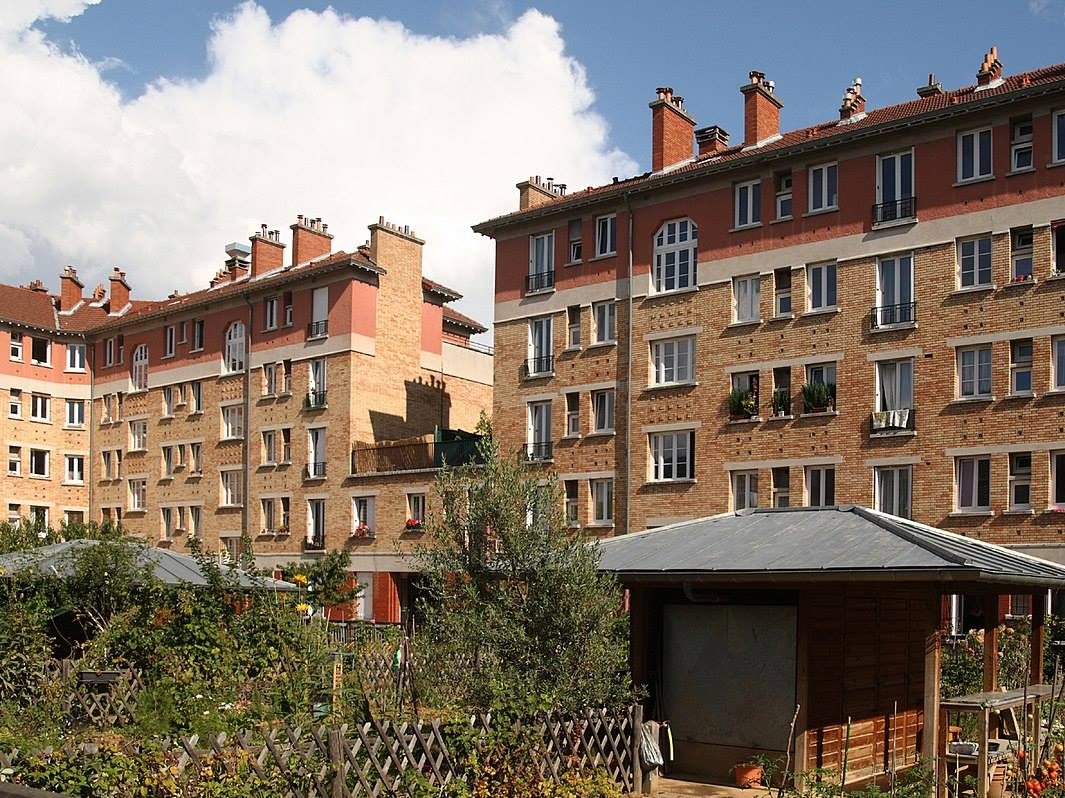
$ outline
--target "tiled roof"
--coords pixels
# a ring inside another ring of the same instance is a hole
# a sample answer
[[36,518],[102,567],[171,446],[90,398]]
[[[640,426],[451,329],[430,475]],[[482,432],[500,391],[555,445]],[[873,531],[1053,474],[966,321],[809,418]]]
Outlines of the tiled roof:
[[53,302],[54,298],[49,293],[28,288],[0,284],[0,316],[13,323],[41,329],[53,330],[57,328],[57,321]]
[[424,291],[438,295],[446,301],[451,301],[463,298],[462,294],[437,282],[423,277],[422,284]]
[[448,307],[444,307],[443,312],[443,317],[445,321],[474,330],[477,333],[486,332],[488,328],[484,326],[475,320],[463,314]]
[[681,166],[659,172],[649,172],[623,180],[571,193],[533,209],[505,214],[475,225],[473,231],[487,234],[512,223],[544,216],[569,208],[630,191],[648,189],[709,173],[737,169],[807,146],[827,147],[835,143],[885,133],[900,126],[929,121],[972,111],[1029,94],[1065,89],[1065,63],[1005,77],[998,85],[977,90],[975,85],[868,111],[864,117],[841,124],[839,120],[833,120],[784,133],[779,139],[754,148],[734,146],[720,152],[698,157]]

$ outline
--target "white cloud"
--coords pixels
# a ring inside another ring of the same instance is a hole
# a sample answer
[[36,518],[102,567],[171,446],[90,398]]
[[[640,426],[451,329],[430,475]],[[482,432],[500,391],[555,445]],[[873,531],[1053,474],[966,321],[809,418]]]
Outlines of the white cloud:
[[5,0],[0,7],[0,33],[19,33],[37,21],[49,18],[65,21],[80,14],[88,6],[97,4],[102,0]]
[[[426,273],[467,294],[466,312],[491,320],[493,246],[470,231],[469,224],[517,207],[514,183],[532,173],[548,174],[577,187],[635,171],[635,162],[609,146],[606,124],[591,108],[594,98],[582,66],[567,53],[556,21],[530,10],[497,34],[455,39],[418,36],[395,22],[300,10],[277,23],[250,1],[215,21],[208,47],[209,69],[203,80],[158,80],[135,100],[127,101],[78,52],[61,52],[34,29],[0,41],[0,100],[8,114],[0,131],[0,213],[6,235],[30,242],[0,272],[2,278],[40,276],[53,285],[62,262],[76,263],[90,288],[113,264],[127,268],[136,297],[155,297],[202,286],[223,261],[225,242],[248,237],[261,221],[284,230],[302,211],[327,220],[338,248],[351,249],[366,238],[365,226],[382,214],[427,238]],[[81,2],[53,0],[21,14],[74,14]]]

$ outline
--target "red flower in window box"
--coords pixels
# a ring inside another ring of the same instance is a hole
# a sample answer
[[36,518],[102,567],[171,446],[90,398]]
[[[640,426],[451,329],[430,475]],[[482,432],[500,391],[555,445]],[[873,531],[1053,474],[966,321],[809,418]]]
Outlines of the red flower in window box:
[[363,538],[368,538],[373,537],[373,533],[369,526],[365,523],[361,523],[352,531],[352,537]]
[[412,518],[405,521],[405,531],[417,531],[423,529],[423,522],[417,519]]
[[1029,281],[1032,279],[1032,275],[1022,274],[1018,274],[1014,276],[1012,281],[1016,283]]

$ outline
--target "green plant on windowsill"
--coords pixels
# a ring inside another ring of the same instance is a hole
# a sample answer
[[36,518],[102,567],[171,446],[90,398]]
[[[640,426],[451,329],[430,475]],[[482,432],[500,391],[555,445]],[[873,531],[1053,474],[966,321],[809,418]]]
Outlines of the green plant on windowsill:
[[802,385],[801,389],[805,413],[818,413],[827,412],[835,408],[835,384],[829,384],[815,382]]
[[728,403],[730,418],[734,420],[750,418],[756,414],[757,410],[757,399],[754,393],[749,389],[734,388],[730,393],[728,397]]
[[792,402],[790,390],[786,389],[778,389],[773,392],[771,399],[771,406],[773,417],[781,417],[789,415],[791,411]]

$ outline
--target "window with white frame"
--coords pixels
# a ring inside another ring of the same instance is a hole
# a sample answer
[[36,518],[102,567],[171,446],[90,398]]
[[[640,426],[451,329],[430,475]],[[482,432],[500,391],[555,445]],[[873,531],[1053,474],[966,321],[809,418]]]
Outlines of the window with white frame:
[[35,393],[31,395],[30,420],[46,422],[50,421],[50,396]]
[[21,389],[15,388],[11,388],[9,392],[9,407],[8,414],[10,418],[21,418],[22,414],[22,393]]
[[31,340],[31,363],[35,365],[46,366],[51,366],[51,355],[52,343],[49,339],[34,337]]
[[235,439],[242,438],[244,434],[244,410],[243,405],[239,404],[225,406],[221,408],[222,422],[222,435],[223,439]]
[[277,387],[277,364],[273,363],[264,363],[262,367],[262,396],[275,396],[278,392]]
[[174,386],[163,386],[162,390],[163,416],[167,418],[173,416],[175,404],[175,395]]
[[178,343],[183,344],[188,343],[188,321],[186,320],[181,322],[178,326],[179,332]]
[[204,349],[205,339],[205,321],[202,319],[194,319],[192,322],[192,340],[191,351],[198,351]]
[[578,392],[568,392],[565,394],[566,402],[566,437],[579,437],[580,433],[580,396]]
[[148,375],[149,353],[147,344],[140,344],[134,351],[131,363],[130,377],[131,383],[131,390],[137,391],[142,390],[146,390],[148,386]]
[[197,537],[201,530],[202,510],[200,506],[193,505],[188,507],[188,533],[191,538]]
[[879,467],[874,469],[874,475],[876,490],[876,509],[888,514],[904,518],[911,518],[911,501],[912,465]]
[[576,305],[567,307],[567,327],[568,333],[567,344],[567,348],[574,349],[579,349],[581,345],[581,335],[580,306]]
[[694,479],[694,452],[695,430],[682,430],[677,431],[654,433],[649,434],[649,445],[651,457],[651,481],[687,480]]
[[1030,452],[1016,452],[1009,455],[1009,509],[1013,511],[1025,511],[1031,509],[1031,490],[1032,460]]
[[554,232],[548,232],[530,236],[530,266],[528,287],[529,291],[533,291],[549,289],[554,286]]
[[[829,363],[809,364],[806,368],[806,382],[810,385],[824,385],[828,387],[832,407],[834,408],[836,396],[837,374],[836,363],[830,361]],[[811,412],[809,409],[805,412]]]
[[1053,139],[1054,143],[1053,152],[1053,161],[1057,163],[1065,161],[1065,110],[1060,110],[1053,113]]
[[1032,226],[1026,226],[1012,229],[1010,233],[1011,251],[1011,279],[1015,282],[1021,282],[1030,280],[1034,278],[1033,247],[1034,236]]
[[324,477],[326,462],[326,427],[314,427],[308,429],[307,468],[309,477]]
[[986,456],[978,457],[962,457],[956,458],[956,507],[958,511],[967,512],[985,512],[990,510],[990,457]]
[[756,322],[760,321],[760,288],[761,280],[760,275],[749,275],[733,278],[733,321],[737,323]]
[[606,525],[613,523],[613,479],[594,479],[589,482],[592,500],[593,510],[592,520],[594,524]]
[[1011,352],[1010,373],[1010,395],[1024,395],[1032,393],[1033,388],[1032,375],[1033,351],[1033,343],[1031,338],[1012,340],[1009,348]]
[[775,207],[777,219],[784,219],[792,217],[792,173],[789,171],[777,173],[774,178],[775,186]]
[[86,345],[81,343],[69,343],[66,345],[67,353],[67,358],[66,369],[69,371],[85,371],[86,365]]
[[160,510],[161,515],[162,535],[164,539],[172,538],[176,530],[175,515],[175,508],[171,507],[162,507]]
[[596,219],[596,257],[616,254],[616,215],[601,216]]
[[652,286],[655,293],[662,293],[693,288],[696,284],[697,246],[698,227],[687,218],[664,223],[655,235],[654,242]]
[[65,464],[65,482],[71,484],[83,484],[85,475],[84,466],[84,455],[65,454],[64,458]]
[[352,509],[353,531],[357,533],[360,527],[364,527],[364,532],[368,533],[372,533],[375,527],[375,497],[371,496],[357,496],[352,498]]
[[[990,344],[971,347],[959,348],[957,356],[958,370],[958,394],[960,398],[976,398],[990,397],[992,393],[992,350]],[[1065,348],[1062,354],[1065,359]]]
[[813,310],[830,310],[837,307],[837,264],[833,262],[819,264],[812,264],[807,266],[807,293],[808,309]]
[[101,461],[102,479],[109,480],[114,478],[113,465],[113,453],[109,450],[105,450],[101,452]]
[[176,329],[174,325],[169,325],[164,328],[164,348],[163,357],[173,357],[176,351]]
[[202,384],[199,380],[189,383],[190,391],[190,413],[197,413],[203,411],[203,399]]
[[990,236],[960,240],[957,245],[959,272],[959,287],[964,288],[992,286],[992,240]]
[[883,222],[910,217],[913,213],[914,182],[913,153],[912,149],[878,156],[877,183],[877,203],[880,207],[875,220]]
[[1031,115],[1012,119],[1010,123],[1011,135],[1011,145],[1010,154],[1012,171],[1025,171],[1034,168],[1032,137],[1033,133],[1033,125]]
[[261,434],[262,442],[262,461],[264,465],[273,465],[277,463],[277,430],[263,430]]
[[202,454],[202,443],[198,442],[193,442],[189,444],[189,471],[190,475],[198,475],[202,474],[203,461]]
[[552,436],[551,429],[552,401],[528,402],[527,409],[528,418],[527,439],[527,454],[530,459],[539,460],[551,459],[552,453]]
[[838,193],[837,164],[831,163],[812,166],[809,170],[808,212],[814,212],[838,208]]
[[981,129],[963,132],[958,135],[957,156],[958,165],[957,178],[958,182],[962,182],[980,179],[992,175],[992,131],[989,127]]
[[105,366],[112,366],[115,361],[115,338],[109,338],[105,340],[104,347],[104,356]]
[[16,331],[11,331],[10,336],[10,342],[9,359],[13,361],[23,361],[23,333]]
[[309,362],[308,375],[308,397],[311,407],[317,407],[324,405],[327,394],[327,360],[323,358],[315,358]]
[[655,341],[651,342],[651,350],[653,385],[671,385],[691,382],[694,378],[695,337],[681,337]]
[[913,359],[879,360],[876,365],[876,410],[880,413],[913,409]]
[[792,276],[790,267],[783,267],[774,270],[773,276],[774,280],[774,313],[777,317],[790,315],[793,311],[792,302]]
[[233,469],[220,471],[221,479],[221,488],[220,505],[227,507],[237,507],[243,504],[244,487],[243,482],[243,472],[239,469]]
[[130,512],[139,511],[145,511],[147,504],[146,500],[147,486],[147,480],[142,478],[128,480],[128,509]]
[[1051,479],[1050,494],[1052,508],[1059,509],[1065,508],[1065,452],[1060,451],[1050,452],[1051,472]]
[[787,466],[773,467],[771,474],[772,480],[772,506],[778,508],[785,508],[790,506],[790,470]]
[[31,448],[29,451],[29,472],[30,476],[41,477],[47,478],[50,474],[50,452],[47,450]]
[[881,327],[913,323],[916,319],[915,313],[913,255],[909,253],[878,258],[877,269],[875,325]]
[[68,399],[65,400],[66,408],[66,426],[71,427],[83,427],[85,424],[85,400]]
[[577,480],[564,480],[564,493],[565,497],[564,512],[566,522],[569,527],[579,527],[579,484]]
[[290,511],[291,501],[289,496],[283,496],[279,498],[280,514],[280,524],[279,531],[287,533],[290,527]]
[[582,224],[580,219],[573,219],[568,224],[568,256],[570,265],[578,263],[582,260]]
[[753,180],[735,184],[734,191],[735,202],[734,227],[739,228],[760,224],[761,188],[761,180]]
[[224,359],[224,371],[230,373],[243,371],[245,363],[245,328],[243,322],[235,321],[227,328],[225,336]]
[[306,533],[308,543],[319,548],[324,548],[326,532],[326,499],[316,498],[307,500],[307,529]]
[[15,445],[8,445],[9,452],[7,473],[12,476],[20,476],[21,472],[22,450],[21,446]]
[[291,428],[285,427],[280,430],[281,438],[281,451],[280,449],[281,459],[279,462],[284,463],[290,463],[292,458],[291,453]]
[[616,341],[616,307],[613,301],[593,303],[592,309],[595,326],[595,342],[600,343],[607,343]]
[[425,493],[407,493],[407,520],[418,525],[424,524],[426,519],[426,507],[427,497]]
[[162,476],[167,479],[172,478],[174,473],[174,465],[175,459],[173,446],[161,446],[162,464]]
[[614,432],[614,419],[615,393],[613,389],[592,392],[591,396],[593,415],[593,431],[597,433]]
[[814,507],[831,506],[835,504],[835,466],[806,466],[806,477],[807,506]]
[[145,451],[147,447],[147,421],[142,419],[128,421],[129,435],[129,451]]
[[261,506],[262,530],[267,533],[271,533],[275,531],[277,527],[276,512],[276,500],[272,497],[268,498],[262,498],[260,502]]
[[275,296],[265,297],[263,304],[263,323],[264,329],[268,331],[276,329],[278,325],[278,317],[277,313],[278,305],[278,298]]
[[529,320],[529,330],[527,372],[530,375],[549,374],[553,369],[553,317],[545,316]]
[[758,476],[757,471],[733,471],[732,476],[732,498],[734,510],[741,510],[758,507]]
[[9,524],[18,524],[21,519],[21,505],[16,503],[8,503],[8,510],[7,519]]

